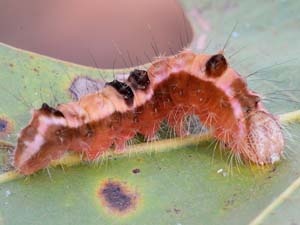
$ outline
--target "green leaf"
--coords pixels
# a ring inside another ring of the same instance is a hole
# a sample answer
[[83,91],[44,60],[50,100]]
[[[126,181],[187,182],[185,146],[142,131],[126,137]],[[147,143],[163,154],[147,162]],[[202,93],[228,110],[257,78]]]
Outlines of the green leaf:
[[[299,189],[297,183],[291,184],[300,176],[299,125],[295,124],[286,126],[286,158],[277,164],[263,168],[240,165],[231,162],[211,143],[181,147],[170,152],[146,154],[133,154],[127,157],[118,157],[106,158],[98,165],[88,164],[67,168],[54,168],[36,173],[32,176],[0,184],[0,223],[7,224],[172,224],[248,224],[258,217],[263,224],[292,224],[300,221],[300,216],[297,210],[300,206]],[[249,78],[248,82],[251,88],[266,96],[266,106],[274,113],[278,114],[299,109],[300,64],[298,58],[300,46],[299,12],[300,3],[296,1],[202,1],[191,0],[181,2],[195,30],[195,38],[191,46],[195,51],[199,51],[202,39],[212,40],[206,51],[213,53],[222,49],[234,25],[239,22],[225,50],[227,57],[231,55],[230,62],[241,74],[246,75],[265,68]],[[29,110],[40,106],[42,102],[48,102],[56,98],[61,102],[71,101],[68,89],[73,79],[81,75],[88,75],[99,80],[99,71],[94,69],[63,62],[0,44],[0,116],[12,122],[14,133],[2,140],[15,143],[17,133],[29,120]],[[108,78],[112,78],[112,71],[102,69],[101,74]],[[115,200],[105,204],[105,199]],[[117,210],[123,207],[127,209],[122,212]],[[264,214],[266,208],[272,209]]]

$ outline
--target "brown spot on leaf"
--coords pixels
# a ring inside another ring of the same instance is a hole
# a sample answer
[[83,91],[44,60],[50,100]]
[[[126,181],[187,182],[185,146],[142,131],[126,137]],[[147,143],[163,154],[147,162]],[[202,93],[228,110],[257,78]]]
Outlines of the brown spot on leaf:
[[136,168],[132,170],[132,173],[136,174],[140,173],[140,169],[138,168]]
[[12,121],[8,118],[5,116],[1,116],[0,114],[0,138],[4,137],[9,134],[13,131],[14,125],[13,121]]
[[166,210],[167,213],[171,213],[177,215],[181,213],[182,211],[182,210],[176,207],[172,208],[170,208]]
[[33,71],[37,73],[39,73],[39,70],[37,68],[33,68]]
[[224,201],[224,205],[223,209],[225,210],[229,209],[233,207],[237,199],[237,194],[233,194],[230,198]]
[[97,194],[101,201],[101,204],[111,213],[123,216],[135,211],[137,207],[137,205],[139,201],[139,195],[136,191],[131,189],[125,182],[122,182],[115,180],[108,179],[103,182],[100,187]]
[[176,213],[174,214],[178,214],[182,211],[180,209],[176,208],[175,208],[172,210]]
[[7,125],[7,121],[1,119],[0,122],[0,132],[2,132],[6,130]]

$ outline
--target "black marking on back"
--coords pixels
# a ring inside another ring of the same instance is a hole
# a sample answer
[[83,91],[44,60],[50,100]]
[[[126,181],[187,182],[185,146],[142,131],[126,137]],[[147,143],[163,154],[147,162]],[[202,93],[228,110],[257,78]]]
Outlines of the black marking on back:
[[122,95],[127,105],[130,106],[133,104],[134,96],[134,94],[130,86],[129,86],[125,83],[123,83],[117,80],[113,80],[112,82],[109,82],[105,84],[111,86],[114,88],[118,91],[118,93]]
[[223,54],[217,54],[215,55],[214,55],[207,61],[206,66],[206,75],[209,77],[216,77],[214,78],[221,76],[223,73],[227,68],[227,62]]
[[63,117],[64,119],[64,116],[62,112],[50,106],[46,103],[43,103],[40,109],[41,110],[46,113],[52,114],[53,115],[57,117]]
[[149,77],[148,76],[147,71],[143,70],[139,70],[135,69],[136,70],[131,71],[129,76],[128,81],[134,89],[146,90],[148,87],[150,83]]

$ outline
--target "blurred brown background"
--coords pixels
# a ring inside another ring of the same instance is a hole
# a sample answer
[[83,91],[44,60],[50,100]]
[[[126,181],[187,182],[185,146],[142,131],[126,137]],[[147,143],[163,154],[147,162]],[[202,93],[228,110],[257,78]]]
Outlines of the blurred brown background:
[[84,65],[105,68],[114,68],[126,67],[145,63],[158,54],[164,54],[168,55],[179,51],[192,40],[192,29],[185,17],[180,5],[174,0],[116,0],[112,1],[96,0],[89,0],[85,1],[79,0],[53,0],[49,1],[29,0],[24,1],[16,0],[0,0],[0,41],[13,46]]

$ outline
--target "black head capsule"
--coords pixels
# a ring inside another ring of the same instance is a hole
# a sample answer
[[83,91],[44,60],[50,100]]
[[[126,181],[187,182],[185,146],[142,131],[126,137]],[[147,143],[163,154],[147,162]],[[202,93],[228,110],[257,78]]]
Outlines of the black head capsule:
[[207,62],[206,65],[206,69],[205,71],[207,76],[210,77],[214,77],[216,78],[222,75],[227,68],[228,66],[227,62],[223,54],[215,54],[217,55],[213,55]]
[[46,103],[43,103],[40,109],[41,110],[46,113],[51,114],[57,117],[64,117],[63,113],[60,111],[50,106]]
[[149,87],[150,81],[147,72],[148,71],[142,70],[134,69],[136,70],[131,71],[129,77],[128,76],[128,81],[130,84],[134,89],[145,90]]
[[111,82],[106,83],[106,85],[111,86],[117,90],[119,94],[121,94],[123,97],[127,105],[130,106],[133,104],[134,96],[134,94],[131,88],[125,83],[123,83],[117,80],[114,80]]

